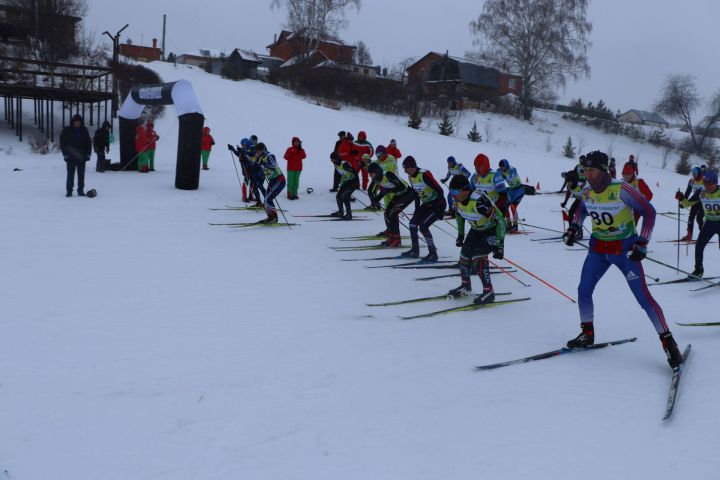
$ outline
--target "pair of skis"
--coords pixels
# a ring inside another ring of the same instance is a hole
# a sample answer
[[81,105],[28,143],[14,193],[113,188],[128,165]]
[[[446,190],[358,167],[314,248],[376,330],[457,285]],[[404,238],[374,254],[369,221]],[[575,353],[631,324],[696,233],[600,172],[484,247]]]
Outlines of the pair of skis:
[[[587,347],[575,348],[566,347],[530,356],[508,361],[485,365],[475,366],[479,370],[491,370],[507,366],[515,365],[559,356],[565,354],[583,352],[605,348],[609,346],[619,345],[637,341],[636,337],[595,344]],[[666,420],[670,419],[674,411],[681,378],[685,369],[688,357],[691,351],[691,345],[688,344],[683,353],[683,358],[681,363],[677,369],[673,370],[665,411],[662,419]]]

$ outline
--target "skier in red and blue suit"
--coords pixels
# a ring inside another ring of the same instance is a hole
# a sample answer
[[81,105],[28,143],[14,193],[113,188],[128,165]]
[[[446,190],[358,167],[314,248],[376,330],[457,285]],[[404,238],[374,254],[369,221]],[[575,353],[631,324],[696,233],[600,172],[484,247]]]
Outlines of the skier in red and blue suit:
[[[567,245],[572,246],[584,220],[589,215],[592,220],[592,233],[588,253],[583,266],[578,291],[578,301],[582,332],[566,344],[570,348],[588,347],[594,343],[594,317],[593,292],[598,282],[613,264],[620,269],[637,301],[649,317],[657,332],[671,368],[677,369],[682,361],[682,356],[670,331],[661,308],[649,292],[641,262],[646,257],[648,244],[654,226],[656,214],[655,209],[641,193],[627,183],[613,180],[608,171],[608,156],[603,152],[595,151],[587,154],[583,163],[584,173],[589,185],[584,188],[581,200],[572,222],[563,237]],[[632,211],[639,212],[643,219],[642,227],[638,236]]]

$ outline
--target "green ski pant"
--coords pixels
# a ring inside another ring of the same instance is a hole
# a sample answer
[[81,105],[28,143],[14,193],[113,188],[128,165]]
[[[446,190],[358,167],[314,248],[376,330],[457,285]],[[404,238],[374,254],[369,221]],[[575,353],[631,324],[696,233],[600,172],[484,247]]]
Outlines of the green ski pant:
[[210,150],[202,150],[201,153],[202,163],[204,167],[207,167],[210,154]]
[[288,195],[295,196],[298,194],[299,182],[301,171],[288,171],[287,186]]

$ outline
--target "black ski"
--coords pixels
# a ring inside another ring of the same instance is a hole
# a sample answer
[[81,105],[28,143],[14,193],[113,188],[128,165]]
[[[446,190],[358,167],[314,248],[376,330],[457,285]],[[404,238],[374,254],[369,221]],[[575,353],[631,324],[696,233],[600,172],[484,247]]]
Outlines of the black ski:
[[668,398],[665,413],[662,420],[669,420],[673,413],[680,381],[689,355],[691,350],[691,345],[688,343],[683,353],[683,358],[680,365],[673,373]]
[[305,220],[308,222],[336,222],[359,221],[368,221],[373,220],[368,218],[353,217],[349,219],[341,218],[327,218],[317,219]]
[[[665,285],[672,284],[687,283],[700,281],[700,279],[698,278],[691,278],[685,277],[683,278],[674,280],[659,282],[653,284],[649,284],[649,286],[658,285]],[[703,277],[707,280],[710,280],[720,278],[720,277]]]
[[[434,268],[457,268],[457,260],[447,261],[437,261],[433,262],[427,261],[421,259],[409,262],[389,265],[369,266],[364,267],[369,269],[382,268],[389,268],[408,269],[413,266],[438,266]],[[407,260],[410,258],[400,256],[396,258],[399,259]]]
[[[377,303],[373,304],[369,303],[366,303],[367,306],[374,307],[380,307],[400,305],[413,303],[417,303],[433,301],[440,300],[457,300],[462,299],[468,297],[466,296],[455,298],[445,294],[435,296],[423,297],[412,299],[397,301],[382,303]],[[495,295],[498,296],[504,296],[511,295],[511,292],[496,292]]]
[[[700,291],[715,287],[720,286],[720,282],[717,283],[709,282],[709,284],[705,286],[698,288],[689,290],[693,292]],[[706,277],[705,280],[708,280]]]
[[[440,275],[434,276],[422,277],[418,277],[413,280],[417,281],[427,281],[437,279],[455,277],[462,275],[459,273],[455,273],[453,274]],[[518,271],[515,269],[510,269],[502,271],[496,270],[490,270],[491,275],[506,273],[514,273]],[[402,267],[399,269],[428,269],[428,267]]]
[[398,316],[399,319],[408,320],[422,318],[427,318],[435,316],[458,312],[471,311],[514,303],[524,301],[531,300],[527,297],[525,298],[520,298],[498,301],[486,304],[476,304],[472,303],[468,305],[435,311],[423,314],[408,316]]
[[684,326],[696,327],[701,326],[720,326],[720,322],[699,322],[683,323],[675,322],[677,325]]
[[569,353],[580,352],[599,349],[614,345],[618,345],[630,342],[634,342],[638,339],[635,337],[614,341],[595,344],[589,347],[577,348],[571,348],[565,347],[555,350],[514,360],[486,365],[476,366],[477,369],[482,370],[488,370],[517,364],[526,363],[537,360],[545,359]]
[[296,226],[300,226],[300,224],[279,222],[274,223],[249,222],[251,223],[244,223],[230,224],[226,225],[232,228],[255,227],[277,227]]
[[[327,214],[329,215],[292,215],[293,217],[298,218],[333,218],[337,219],[342,217],[335,215]],[[365,219],[368,217],[352,217],[354,218],[361,219],[361,218]]]
[[549,237],[537,239],[531,239],[531,241],[543,242],[546,241],[560,241],[562,240],[562,236],[557,236],[553,237]]
[[453,273],[455,274],[441,275],[436,276],[422,277],[416,278],[413,280],[418,281],[427,281],[437,279],[454,277],[458,277],[462,274],[458,273]]

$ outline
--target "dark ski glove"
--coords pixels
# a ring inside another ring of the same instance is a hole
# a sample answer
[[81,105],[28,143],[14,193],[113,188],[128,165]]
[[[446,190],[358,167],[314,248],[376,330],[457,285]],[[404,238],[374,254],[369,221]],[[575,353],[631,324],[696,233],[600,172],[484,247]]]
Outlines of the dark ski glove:
[[580,228],[577,224],[571,224],[565,233],[562,237],[563,242],[568,246],[573,246],[578,232]]
[[629,253],[628,258],[633,261],[641,261],[646,257],[647,253],[647,247],[646,249],[647,242],[643,240],[637,240],[633,245]]
[[502,246],[497,245],[493,247],[493,258],[500,260],[504,259],[504,247]]

